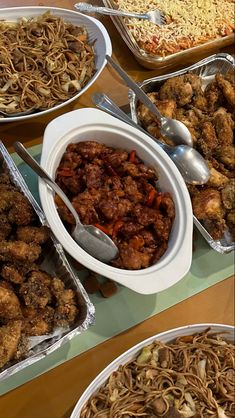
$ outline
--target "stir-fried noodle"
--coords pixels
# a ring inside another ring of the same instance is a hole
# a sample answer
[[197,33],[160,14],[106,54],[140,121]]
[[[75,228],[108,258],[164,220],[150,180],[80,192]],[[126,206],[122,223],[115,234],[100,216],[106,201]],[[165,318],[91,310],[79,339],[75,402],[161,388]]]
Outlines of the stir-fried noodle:
[[45,14],[29,19],[23,19],[16,23],[0,22],[0,109],[8,113],[22,112],[32,109],[48,109],[69,99],[85,86],[95,72],[95,61],[93,47],[88,42],[88,36],[85,28],[76,26],[66,22],[61,18],[46,12]]
[[118,370],[112,373],[108,380],[88,401],[83,407],[80,418],[121,418],[142,417],[153,418],[157,417],[178,418],[182,417],[209,418],[231,418],[235,416],[234,369],[234,345],[228,342],[219,335],[206,330],[202,333],[190,336],[180,337],[172,343],[165,344],[158,341],[144,348],[135,360],[120,366]]

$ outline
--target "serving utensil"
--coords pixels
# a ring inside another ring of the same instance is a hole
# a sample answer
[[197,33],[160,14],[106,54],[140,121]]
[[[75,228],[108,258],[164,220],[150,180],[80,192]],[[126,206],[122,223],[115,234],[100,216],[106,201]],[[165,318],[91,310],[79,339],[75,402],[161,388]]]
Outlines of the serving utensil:
[[157,116],[160,122],[160,126],[161,134],[167,137],[172,140],[175,145],[182,144],[190,146],[193,146],[193,142],[191,134],[187,127],[180,121],[162,116],[162,115],[155,105],[149,98],[145,92],[134,82],[120,66],[116,63],[113,60],[110,56],[106,55],[106,59],[112,66],[117,72],[125,82],[135,93],[138,98],[151,112]]
[[208,181],[210,176],[210,172],[207,164],[205,160],[197,150],[186,145],[179,145],[172,147],[162,143],[152,136],[140,126],[137,124],[114,103],[109,97],[104,94],[100,93],[95,93],[92,97],[93,103],[99,108],[127,123],[132,126],[141,131],[152,138],[170,157],[178,168],[186,183],[196,185],[200,185],[204,184]]
[[75,4],[74,7],[81,12],[90,13],[98,13],[106,15],[134,18],[147,20],[155,24],[160,26],[165,24],[166,22],[163,12],[157,9],[143,13],[139,13],[129,12],[121,10],[111,9],[112,8],[94,6],[90,4],[81,2]]
[[19,156],[24,160],[26,164],[30,166],[35,173],[52,189],[55,191],[62,200],[72,214],[75,220],[75,227],[72,233],[72,236],[77,243],[87,252],[95,258],[99,260],[108,263],[118,255],[118,249],[112,239],[105,234],[104,232],[92,225],[83,225],[81,222],[77,212],[63,191],[38,163],[34,159],[28,152],[23,145],[23,144],[18,141],[14,143],[14,147]]

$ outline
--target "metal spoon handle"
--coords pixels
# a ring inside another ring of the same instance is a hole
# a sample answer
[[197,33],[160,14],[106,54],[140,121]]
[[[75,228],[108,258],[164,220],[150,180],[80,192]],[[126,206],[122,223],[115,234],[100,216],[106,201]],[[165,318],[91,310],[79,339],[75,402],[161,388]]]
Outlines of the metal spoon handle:
[[163,150],[169,154],[169,149],[168,145],[162,143],[143,129],[142,127],[138,125],[125,113],[112,101],[109,97],[102,93],[95,93],[92,97],[93,103],[102,110],[103,110],[115,117],[117,117],[123,121],[134,127],[142,132],[146,135],[146,134],[152,138]]
[[156,107],[152,102],[144,91],[139,87],[137,83],[135,83],[119,65],[113,61],[113,60],[110,56],[106,55],[106,59],[113,67],[122,78],[129,87],[134,91],[137,96],[146,107],[162,121],[164,120],[164,118]]
[[82,224],[76,211],[71,203],[65,194],[62,190],[55,182],[46,172],[37,162],[28,152],[21,142],[18,141],[14,143],[14,147],[18,155],[24,160],[26,164],[30,166],[35,173],[47,183],[55,192],[60,197],[72,214],[77,222],[82,225]]
[[84,3],[80,2],[82,3],[78,3],[74,4],[74,7],[81,12],[94,13],[98,13],[106,15],[123,16],[127,17],[144,19],[148,19],[148,15],[147,17],[146,14],[129,12],[118,10],[113,9],[105,7],[94,6],[90,4]]

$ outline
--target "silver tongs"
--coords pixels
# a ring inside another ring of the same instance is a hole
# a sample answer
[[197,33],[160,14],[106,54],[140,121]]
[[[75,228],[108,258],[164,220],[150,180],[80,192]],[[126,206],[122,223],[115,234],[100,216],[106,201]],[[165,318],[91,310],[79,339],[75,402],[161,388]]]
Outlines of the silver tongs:
[[149,12],[143,13],[136,13],[113,9],[111,8],[94,6],[90,4],[81,2],[75,4],[74,7],[81,12],[86,13],[98,13],[106,15],[125,17],[141,19],[147,20],[155,24],[160,26],[165,24],[166,23],[164,14],[159,10],[147,11]]

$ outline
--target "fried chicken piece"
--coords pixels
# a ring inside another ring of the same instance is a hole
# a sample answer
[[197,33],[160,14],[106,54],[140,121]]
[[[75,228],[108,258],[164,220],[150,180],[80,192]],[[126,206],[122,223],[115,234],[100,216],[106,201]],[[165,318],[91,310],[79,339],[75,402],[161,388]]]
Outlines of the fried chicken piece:
[[15,192],[11,190],[9,190],[1,185],[0,190],[0,213],[6,211],[7,211],[11,208],[12,204],[13,201],[14,203],[14,194]]
[[202,95],[203,91],[202,90],[202,81],[201,77],[195,74],[189,73],[185,74],[184,73],[184,78],[185,82],[189,82],[191,84],[193,91],[193,96],[196,97],[199,95]]
[[217,189],[207,188],[193,195],[192,199],[192,203],[194,214],[199,220],[214,219],[222,219],[225,212],[223,206],[220,192]]
[[7,289],[13,291],[14,293],[14,289],[13,285],[9,282],[4,280],[0,280],[0,286]]
[[[210,161],[215,169],[229,178],[233,178],[234,176],[233,167],[232,167],[227,166],[226,168],[222,161],[223,156],[221,154],[220,148],[225,148],[223,147],[218,147],[216,150],[215,154],[217,158],[217,159],[213,157],[210,157]],[[234,155],[232,151],[230,155],[228,150],[226,158],[229,162],[231,159],[231,154],[232,156]]]
[[21,241],[28,243],[44,244],[49,238],[50,234],[49,229],[45,226],[38,227],[34,226],[20,226],[17,228],[16,235],[18,240]]
[[24,277],[13,264],[5,264],[2,269],[1,271],[1,275],[5,280],[16,284],[20,284],[23,283],[24,279]]
[[235,105],[235,93],[234,86],[227,80],[222,76],[224,75],[217,73],[219,74],[216,74],[215,78],[218,85],[221,89],[224,95],[224,96],[229,104],[234,107]]
[[47,334],[53,331],[54,314],[54,310],[51,306],[47,306],[42,309],[36,309],[29,307],[24,307],[23,312],[24,319],[22,323],[22,333],[29,336],[37,336]]
[[19,300],[15,293],[11,290],[4,287],[0,286],[0,318],[4,320],[14,319],[18,319],[22,317],[22,314]]
[[231,170],[233,170],[235,167],[235,147],[232,145],[224,145],[217,148],[216,153],[217,158]]
[[21,334],[21,330],[22,322],[19,320],[15,321],[11,321],[7,324],[0,327],[0,368],[1,368],[8,362],[12,359],[16,352],[20,340]]
[[167,80],[161,87],[159,92],[159,96],[161,100],[164,100],[171,99],[175,100],[178,106],[183,106],[189,103],[190,103],[191,100],[193,96],[193,90],[191,85],[189,82],[185,82],[184,76],[180,76],[178,77],[174,77]]
[[223,204],[226,209],[230,210],[235,208],[235,179],[232,179],[222,190],[221,192]]
[[171,78],[164,82],[164,83],[161,87],[159,92],[159,96],[161,100],[171,99],[175,101],[178,106],[183,106],[190,103],[194,95],[202,94],[200,77],[192,74],[183,74],[185,75],[178,76]]
[[172,118],[174,117],[174,113],[176,109],[176,102],[173,100],[158,100],[155,102],[156,106],[163,116],[170,118]]
[[79,312],[76,301],[76,296],[75,292],[71,289],[65,289],[64,283],[58,278],[53,278],[51,288],[52,293],[56,298],[57,306],[55,310],[54,321],[55,321],[55,325],[59,326],[64,327],[71,325],[76,321],[77,316]]
[[34,218],[34,214],[33,209],[26,197],[15,188],[14,186],[2,184],[0,188],[0,212],[5,211],[9,211],[8,215],[8,219],[10,223],[15,223],[18,225],[26,225],[30,223]]
[[230,231],[232,241],[235,242],[235,210],[231,210],[233,211],[228,212],[227,217],[227,224],[229,229],[229,233]]
[[222,238],[227,227],[226,223],[224,219],[217,219],[209,220],[211,219],[207,219],[203,221],[203,223],[205,228],[210,234],[214,240],[217,240]]
[[218,145],[218,140],[216,135],[215,130],[211,122],[207,121],[202,124],[202,130],[201,137],[199,138],[197,143],[200,151],[202,152],[205,157],[208,157],[213,154],[214,151]]
[[229,211],[227,215],[227,221],[232,224],[235,225],[235,209],[234,209],[230,211]]
[[65,286],[61,279],[55,278],[52,279],[51,285],[51,289],[52,293],[56,298],[58,304],[65,304],[67,303],[76,304],[76,296],[74,290],[70,289],[65,289]]
[[235,241],[235,209],[232,210],[227,213],[227,224],[232,237],[232,240]]
[[18,192],[14,192],[14,194],[11,208],[8,215],[8,218],[11,223],[15,223],[17,225],[27,225],[31,223],[35,218],[35,215],[33,209],[31,205],[25,196]]
[[64,290],[65,286],[62,280],[61,280],[56,277],[55,276],[52,280],[51,285],[51,290],[53,295],[57,298],[59,298],[59,296]]
[[12,228],[11,224],[9,223],[7,215],[4,213],[0,213],[0,241],[1,241],[7,238],[11,232]]
[[226,109],[222,108],[219,108],[214,114],[213,120],[212,121],[215,128],[216,132],[219,142],[219,144],[224,145],[231,145],[233,142],[233,130],[234,124],[230,113],[227,113]]
[[78,313],[79,312],[77,307],[73,304],[63,304],[65,305],[60,305],[56,307],[54,317],[54,324],[59,327],[65,327],[70,326],[75,323]]
[[45,307],[47,304],[51,302],[51,298],[52,296],[50,290],[47,285],[40,280],[40,277],[35,277],[31,276],[27,281],[22,284],[19,290],[19,293],[27,307],[37,308],[41,309]]
[[221,188],[225,186],[229,181],[229,179],[228,177],[221,173],[213,167],[210,161],[207,161],[208,165],[210,169],[210,177],[207,183],[207,186],[217,188]]
[[235,85],[235,74],[233,70],[228,70],[230,71],[226,71],[228,72],[224,74],[224,79],[228,81],[233,85]]
[[31,271],[28,277],[30,279],[31,283],[35,282],[39,282],[43,285],[47,286],[48,287],[51,285],[52,277],[50,274],[44,271],[40,270],[34,270],[32,271]]
[[3,174],[0,174],[0,189],[3,184],[7,184],[10,185],[11,183],[11,181],[9,175],[5,173],[1,173]]
[[0,260],[13,262],[26,263],[32,263],[38,259],[41,253],[41,248],[39,245],[32,243],[28,244],[24,242],[20,241],[4,241],[0,242]]
[[209,84],[207,86],[204,93],[204,97],[206,98],[207,104],[207,109],[209,112],[213,112],[221,105],[222,105],[224,97],[222,92],[218,85],[216,79]]
[[193,99],[192,103],[194,108],[196,108],[202,111],[207,111],[208,107],[208,105],[207,98],[202,94],[197,96]]

